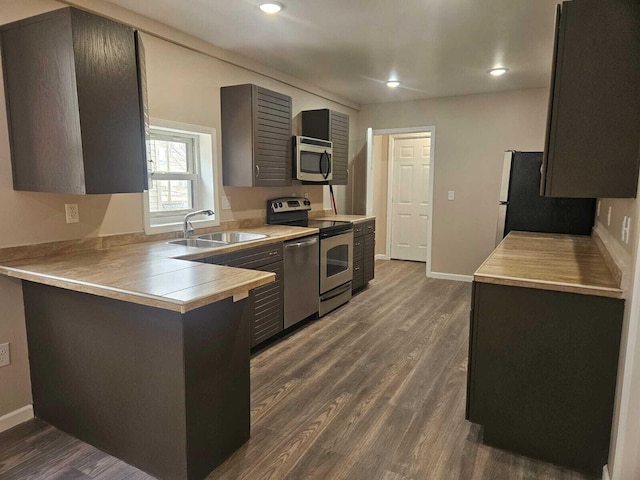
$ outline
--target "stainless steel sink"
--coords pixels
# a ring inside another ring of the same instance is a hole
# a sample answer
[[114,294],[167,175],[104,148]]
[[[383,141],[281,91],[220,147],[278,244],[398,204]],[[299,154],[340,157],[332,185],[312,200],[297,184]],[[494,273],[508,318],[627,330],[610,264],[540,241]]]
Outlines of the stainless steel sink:
[[181,239],[167,242],[168,244],[186,246],[190,247],[207,248],[214,248],[228,245],[228,242],[219,241],[213,240],[208,240],[197,238],[191,238],[187,239]]
[[261,234],[242,232],[232,232],[219,232],[210,234],[200,235],[196,238],[201,240],[210,241],[224,242],[226,244],[232,244],[255,240],[266,238],[269,236],[265,234]]

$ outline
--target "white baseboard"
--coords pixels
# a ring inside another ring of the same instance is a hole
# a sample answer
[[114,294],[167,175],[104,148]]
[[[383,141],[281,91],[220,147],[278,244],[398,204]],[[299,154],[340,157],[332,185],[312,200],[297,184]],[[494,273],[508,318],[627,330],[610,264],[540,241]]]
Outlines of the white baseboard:
[[28,405],[21,408],[0,417],[0,432],[5,431],[19,424],[27,421],[34,418],[34,413],[32,405]]
[[389,256],[388,256],[385,254],[376,254],[375,256],[375,260],[390,260]]
[[431,272],[429,276],[430,278],[448,280],[464,282],[469,282],[469,283],[473,281],[473,275],[465,275],[455,274],[436,272]]
[[603,467],[603,471],[602,480],[610,480],[610,477],[607,464],[606,463]]

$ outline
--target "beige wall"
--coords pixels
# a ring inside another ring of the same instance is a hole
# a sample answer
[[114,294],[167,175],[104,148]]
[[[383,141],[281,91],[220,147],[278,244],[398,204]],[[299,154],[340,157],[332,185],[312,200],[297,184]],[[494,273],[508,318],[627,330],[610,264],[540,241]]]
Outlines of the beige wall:
[[[541,151],[544,146],[548,89],[531,89],[493,94],[475,95],[397,103],[364,105],[358,119],[360,141],[365,142],[366,128],[382,129],[435,126],[435,152],[432,169],[434,180],[432,270],[436,272],[465,275],[471,275],[494,248],[503,153],[507,148],[528,151]],[[447,201],[448,190],[455,190],[455,201]],[[354,192],[354,196],[364,198],[364,189]],[[360,169],[358,175],[366,175],[366,170]],[[357,213],[363,213],[361,202]],[[377,243],[381,243],[381,237],[377,236]],[[374,179],[378,178],[374,170]]]
[[[356,110],[330,100],[320,89],[317,96],[310,87],[297,88],[287,76],[282,84],[272,73],[266,76],[155,37],[145,33],[144,38],[147,57],[149,108],[152,117],[216,128],[218,137],[217,150],[218,172],[221,172],[220,115],[219,88],[224,85],[254,83],[293,96],[294,126],[298,127],[300,110],[319,108],[331,108],[350,115],[352,131],[356,130]],[[142,194],[81,196],[20,192],[12,190],[10,155],[3,89],[0,81],[0,206],[0,226],[0,247],[75,239],[112,234],[143,231]],[[0,416],[31,403],[21,289],[18,282],[0,276],[0,303],[3,307],[0,325],[0,343],[10,342],[12,350],[12,365],[0,369],[0,383],[3,387],[0,397]],[[265,215],[265,200],[276,196],[308,193],[314,210],[323,209],[323,186],[298,186],[280,188],[222,188],[220,180],[218,189],[231,198],[232,210],[220,212],[222,221],[261,217]],[[0,0],[0,25],[16,20],[65,6],[53,0]],[[153,22],[93,0],[90,5],[100,11],[103,6],[111,16],[128,23],[144,22],[146,31],[158,31],[166,38],[173,36],[183,42],[190,42],[204,49],[209,48],[201,42]],[[81,222],[69,225],[65,223],[64,203],[78,203]],[[345,210],[345,196],[343,188],[338,195],[341,211]]]
[[[637,267],[640,220],[637,214],[640,207],[640,199],[600,199],[599,212],[596,225],[604,231],[609,243],[609,250],[616,255],[616,259],[626,274],[626,299],[620,353],[611,445],[608,468],[613,480],[640,479],[640,403],[640,331],[638,324],[637,311],[639,298],[633,298],[634,283],[640,280],[634,277],[634,272]],[[631,227],[628,244],[622,241],[622,223],[625,216],[631,217]],[[608,208],[611,207],[611,223],[607,225]],[[632,315],[635,303],[636,316]]]

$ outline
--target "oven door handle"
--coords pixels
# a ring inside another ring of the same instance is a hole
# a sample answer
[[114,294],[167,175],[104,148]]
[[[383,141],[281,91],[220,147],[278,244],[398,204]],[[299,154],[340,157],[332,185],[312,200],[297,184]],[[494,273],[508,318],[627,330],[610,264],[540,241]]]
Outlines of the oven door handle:
[[346,235],[353,234],[353,230],[351,229],[347,229],[349,230],[345,230],[335,233],[336,232],[321,233],[319,238],[326,239],[342,235]]
[[290,243],[286,243],[285,246],[286,249],[293,248],[300,248],[309,246],[313,245],[317,243],[317,238],[313,238],[313,239],[306,241],[302,242]]

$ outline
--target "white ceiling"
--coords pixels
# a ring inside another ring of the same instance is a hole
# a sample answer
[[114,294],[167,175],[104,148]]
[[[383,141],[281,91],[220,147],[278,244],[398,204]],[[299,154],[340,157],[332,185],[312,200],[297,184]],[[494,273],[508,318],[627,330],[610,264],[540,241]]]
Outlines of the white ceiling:
[[[110,2],[174,27],[230,51],[267,65],[361,104],[385,102],[539,87],[549,85],[556,0],[280,0],[286,7],[278,16],[266,16],[257,7],[259,0],[110,0]],[[493,78],[486,72],[495,66],[504,66],[510,69],[504,77]],[[385,86],[384,81],[395,75],[403,84],[394,91]]]

